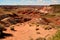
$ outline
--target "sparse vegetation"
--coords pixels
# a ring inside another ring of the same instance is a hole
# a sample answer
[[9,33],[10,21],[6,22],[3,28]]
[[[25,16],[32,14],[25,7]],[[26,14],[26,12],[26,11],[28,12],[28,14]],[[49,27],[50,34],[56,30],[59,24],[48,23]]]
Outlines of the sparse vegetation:
[[36,40],[47,40],[44,38],[38,37],[40,38],[36,38]]
[[49,30],[53,28],[53,27],[49,25],[45,25],[43,28],[46,30]]
[[45,30],[49,30],[53,28],[51,27],[46,27]]
[[48,40],[60,40],[60,30],[58,30],[54,36],[51,36],[53,37]]
[[60,13],[51,13],[53,14],[49,14],[42,16],[48,18],[54,18],[52,17],[56,18],[54,17],[60,17]]

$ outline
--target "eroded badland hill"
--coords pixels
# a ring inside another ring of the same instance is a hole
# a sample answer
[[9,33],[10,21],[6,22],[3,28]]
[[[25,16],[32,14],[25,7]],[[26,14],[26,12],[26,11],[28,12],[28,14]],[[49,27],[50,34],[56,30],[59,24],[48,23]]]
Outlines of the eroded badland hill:
[[[53,40],[60,40],[59,38],[60,36],[56,37],[56,39],[53,39],[52,35],[53,36],[57,33],[58,29],[60,32],[59,28],[60,30],[60,5],[52,5],[48,6],[0,6],[0,25],[1,25],[8,30],[2,32],[7,33],[8,33],[12,35],[13,36],[9,36],[9,37],[6,35],[4,35],[4,38],[0,38],[2,40],[51,40],[49,39]],[[52,39],[51,38],[52,36]]]

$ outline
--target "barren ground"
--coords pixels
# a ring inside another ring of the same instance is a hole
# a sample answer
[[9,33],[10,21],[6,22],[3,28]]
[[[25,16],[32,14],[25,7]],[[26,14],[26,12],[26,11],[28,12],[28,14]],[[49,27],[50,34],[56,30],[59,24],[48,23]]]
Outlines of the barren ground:
[[[38,14],[33,14],[36,12],[34,11],[29,15],[27,11],[26,15],[28,15],[23,17],[28,17],[26,18],[31,17],[31,20],[23,23],[17,23],[16,25],[12,25],[9,27],[14,26],[14,29],[17,31],[11,31],[10,28],[7,28],[7,31],[3,31],[6,33],[9,33],[13,35],[14,36],[7,37],[3,39],[0,40],[36,40],[38,38],[46,38],[47,39],[56,33],[57,29],[53,28],[49,30],[45,30],[44,27],[48,26],[49,27],[48,25],[44,25],[40,24],[39,26],[36,24],[33,23],[38,22],[38,20],[35,20],[42,17]],[[8,11],[2,11],[5,10],[0,8],[1,9],[0,13],[4,13],[8,14],[9,12],[9,14],[12,13],[18,13],[19,16],[19,13],[23,13],[24,14],[26,9],[23,11],[20,10],[24,10],[22,9],[24,8],[20,9],[19,8],[15,10],[15,9]],[[53,17],[51,20],[55,23],[57,21],[53,20]],[[28,7],[27,9],[29,9]],[[12,12],[10,12],[10,11],[11,11]],[[49,20],[50,20],[50,19],[49,18]],[[60,21],[59,20],[59,22],[60,22]],[[60,26],[60,23],[59,24]]]
[[[14,36],[10,37],[7,37],[3,40],[30,40],[32,38],[35,40],[36,40],[36,38],[42,37],[43,38],[47,38],[55,34],[57,30],[53,28],[54,29],[48,30],[44,30],[43,26],[44,28],[44,25],[39,25],[39,27],[37,27],[37,26],[33,24],[32,26],[28,26],[31,25],[31,22],[35,21],[36,18],[33,18],[31,21],[20,24],[21,23],[14,25],[14,27],[16,31],[12,31],[9,29],[5,32],[10,33]],[[39,28],[39,30],[36,30],[36,28]],[[13,26],[13,25],[12,24],[12,26]]]

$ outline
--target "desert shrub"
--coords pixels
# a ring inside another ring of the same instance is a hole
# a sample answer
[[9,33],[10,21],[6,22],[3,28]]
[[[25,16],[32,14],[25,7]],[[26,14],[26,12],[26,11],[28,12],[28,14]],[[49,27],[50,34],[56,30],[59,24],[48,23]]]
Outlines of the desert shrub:
[[49,30],[52,29],[52,26],[48,25],[46,25],[43,27],[45,30]]
[[40,34],[40,32],[35,32],[38,34]]
[[12,30],[14,30],[14,26],[13,26],[9,28]]
[[7,20],[12,24],[16,24],[17,22],[14,20],[9,20],[11,19]]
[[46,27],[45,30],[49,30],[53,28],[50,27]]
[[36,31],[40,29],[38,28],[36,28]]
[[36,40],[47,40],[44,38],[38,37],[40,38],[36,38]]

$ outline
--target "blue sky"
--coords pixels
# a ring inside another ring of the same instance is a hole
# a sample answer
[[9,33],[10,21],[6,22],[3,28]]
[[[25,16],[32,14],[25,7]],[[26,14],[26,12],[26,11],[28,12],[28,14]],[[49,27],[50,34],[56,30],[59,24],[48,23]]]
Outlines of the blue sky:
[[43,5],[56,4],[60,4],[60,0],[0,0],[0,5]]

